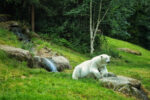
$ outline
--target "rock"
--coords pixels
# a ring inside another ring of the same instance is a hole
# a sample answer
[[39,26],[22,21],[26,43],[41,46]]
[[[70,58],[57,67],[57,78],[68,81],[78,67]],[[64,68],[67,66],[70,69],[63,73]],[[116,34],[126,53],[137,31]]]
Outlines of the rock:
[[10,26],[11,27],[19,27],[19,23],[15,21],[11,21]]
[[[2,50],[6,52],[8,54],[10,55],[8,56],[14,57],[19,60],[22,61],[26,61],[28,62],[28,66],[31,67],[42,67],[48,70],[49,71],[55,71],[53,72],[57,72],[57,70],[59,71],[63,71],[65,69],[70,69],[71,67],[68,60],[65,57],[61,56],[57,56],[57,53],[54,53],[49,49],[48,48],[44,49],[43,50],[41,53],[38,54],[42,56],[36,56],[32,57],[31,53],[29,51],[19,48],[17,48],[13,47],[4,45],[0,45],[0,50]],[[56,68],[56,71],[55,70],[55,66]],[[53,56],[54,55],[56,56]]]
[[26,26],[22,27],[22,29],[23,33],[28,35],[29,36],[30,35],[30,31],[28,27]]
[[13,25],[10,26],[10,31],[11,31],[17,36],[20,41],[24,41],[26,43],[30,42],[30,39],[29,35],[22,31],[22,28],[18,25],[17,27],[17,22],[15,23],[14,21]]
[[110,72],[106,73],[108,74],[104,74],[104,77],[116,77],[116,75],[114,73]]
[[138,55],[142,55],[142,53],[138,51],[127,48],[118,48],[118,50],[122,51],[133,54]]
[[0,22],[4,22],[10,20],[10,17],[12,16],[5,14],[0,14]]
[[147,95],[146,97],[146,94],[143,89],[140,89],[140,90],[134,87],[131,87],[131,91],[134,91],[132,92],[134,96],[140,99],[145,100],[149,100],[148,97]]
[[41,58],[38,56],[34,56],[33,59],[33,66],[34,68],[38,68],[42,66],[41,63]]
[[147,94],[146,94],[141,86],[141,82],[135,79],[127,77],[121,76],[116,76],[112,77],[113,76],[109,77],[103,77],[103,78],[99,80],[103,85],[103,86],[114,90],[130,96],[134,96],[139,99],[142,100],[148,100],[148,98]]
[[56,56],[52,57],[52,59],[56,65],[57,67],[58,72],[59,71],[63,71],[65,69],[71,69],[71,67],[69,63],[68,59],[64,58],[66,57],[60,56]]
[[30,34],[31,36],[30,31],[28,27],[24,27],[21,25],[22,24],[16,21],[6,21],[4,22],[0,22],[0,27],[8,30],[13,32],[18,38],[21,42],[22,40],[26,42],[29,42],[31,37]]
[[0,45],[0,50],[2,50],[6,52],[9,56],[14,57],[19,60],[22,61],[27,61],[29,66],[32,67],[33,65],[33,63],[32,56],[29,51],[19,48],[17,48],[9,46],[4,45]]
[[45,58],[41,58],[41,63],[42,67],[49,71],[54,72],[58,72],[57,69],[56,65],[54,63],[51,59]]
[[19,23],[16,21],[7,21],[3,22],[0,22],[0,27],[5,28],[3,29],[11,30],[12,27],[19,27]]
[[37,56],[32,57],[34,58],[33,62],[34,60],[34,65],[33,63],[34,67],[42,67],[49,71],[51,71],[52,67],[51,69],[52,66],[49,66],[48,63],[47,59],[49,59],[50,62],[54,64],[54,67],[55,65],[58,71],[63,71],[65,69],[71,69],[71,67],[68,60],[64,57],[62,56],[56,56],[49,58],[48,58]]
[[[107,72],[109,73],[103,75],[103,77],[115,77],[117,76],[113,73],[111,72]],[[92,78],[97,79],[95,75],[92,73],[89,74],[85,77],[88,78]],[[100,70],[99,69],[99,71],[100,71]]]

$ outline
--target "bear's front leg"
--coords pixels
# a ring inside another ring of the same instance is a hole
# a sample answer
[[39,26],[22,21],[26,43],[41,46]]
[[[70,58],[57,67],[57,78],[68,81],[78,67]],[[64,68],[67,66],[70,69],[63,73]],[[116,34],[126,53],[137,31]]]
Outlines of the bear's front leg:
[[93,73],[97,79],[103,78],[102,77],[102,76],[98,70],[99,69],[91,69],[91,73]]
[[103,68],[99,71],[101,72],[103,77],[107,77],[108,75],[108,71],[105,65],[104,68]]

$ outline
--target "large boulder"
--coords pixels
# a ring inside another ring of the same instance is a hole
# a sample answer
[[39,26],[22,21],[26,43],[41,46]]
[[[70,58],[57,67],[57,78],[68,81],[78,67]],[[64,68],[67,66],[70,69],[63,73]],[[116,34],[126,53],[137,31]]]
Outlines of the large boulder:
[[[62,56],[57,56],[57,54],[52,52],[50,49],[46,48],[47,49],[41,49],[44,50],[40,53],[38,54],[41,56],[36,56],[32,57],[31,53],[29,51],[19,48],[17,48],[5,45],[0,45],[0,50],[1,50],[5,51],[8,55],[21,61],[26,61],[28,62],[28,66],[31,67],[42,67],[49,71],[52,71],[57,72],[57,70],[59,71],[63,71],[65,69],[70,69],[71,67],[69,62],[68,59]],[[56,66],[56,70],[55,68]]]
[[41,57],[37,56],[34,56],[33,59],[33,67],[36,68],[40,68],[42,65],[41,61]]
[[121,76],[116,76],[112,77],[113,76],[109,77],[103,77],[103,78],[99,80],[101,84],[102,82],[103,86],[114,90],[120,92],[129,96],[134,96],[138,99],[143,100],[148,100],[148,96],[147,95],[144,91],[142,87],[141,82],[135,79],[127,77]]
[[42,67],[51,72],[58,72],[56,64],[50,59],[46,58],[41,58],[41,63]]
[[62,56],[53,56],[52,59],[52,61],[56,64],[58,72],[59,71],[63,71],[65,69],[71,69],[71,67],[68,59]]
[[11,30],[12,27],[19,27],[19,23],[16,21],[3,21],[5,22],[0,22],[0,27],[8,30]]
[[14,57],[19,60],[22,61],[27,61],[29,66],[32,67],[33,65],[32,64],[33,60],[32,62],[32,56],[29,51],[19,48],[17,48],[10,46],[4,45],[0,45],[0,50],[2,50],[6,52],[9,56]]
[[67,60],[68,59],[62,56],[54,56],[49,58],[37,56],[32,57],[34,58],[33,62],[34,60],[34,67],[42,67],[49,71],[52,71],[52,65],[50,65],[50,62],[54,64],[53,65],[57,68],[58,71],[63,71],[65,69],[71,69],[71,67],[69,61]]
[[4,22],[10,20],[10,17],[12,16],[5,14],[0,14],[0,22]]

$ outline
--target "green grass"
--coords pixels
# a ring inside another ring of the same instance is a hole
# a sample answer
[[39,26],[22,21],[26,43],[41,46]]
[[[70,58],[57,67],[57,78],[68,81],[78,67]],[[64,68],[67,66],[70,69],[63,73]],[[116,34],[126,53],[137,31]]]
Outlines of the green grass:
[[[147,88],[150,92],[150,82],[149,84],[150,80],[150,51],[143,48],[139,46],[123,41],[115,39],[114,39],[107,37],[108,45],[111,47],[115,48],[117,51],[117,48],[128,48],[139,51],[142,53],[142,56],[135,55],[123,52],[119,52],[122,57],[121,60],[116,60],[116,59],[114,60],[115,64],[112,64],[107,68],[111,71],[119,75],[123,75],[135,78],[141,81],[145,88]],[[123,62],[126,61],[127,61],[127,63]]]
[[[102,87],[102,85],[96,80],[88,78],[86,78],[78,80],[72,80],[71,76],[72,74],[73,69],[71,70],[66,70],[63,72],[59,73],[55,73],[47,72],[47,71],[43,69],[37,68],[32,69],[27,67],[27,63],[18,61],[15,59],[9,57],[5,52],[1,51],[0,52],[0,100],[135,100],[135,98],[131,97],[127,97],[121,93],[115,92],[113,90]],[[149,90],[150,92],[150,56],[150,52],[138,46],[122,41],[114,39],[107,37],[108,42],[108,46],[113,48],[117,50],[116,48],[125,47],[133,49],[138,50],[142,52],[142,56],[139,56],[126,53],[118,51],[121,56],[122,56],[121,59],[117,58],[112,58],[112,63],[108,66],[108,70],[118,75],[122,75],[132,77],[137,79],[141,81],[145,88]],[[90,58],[89,56],[82,54],[79,53],[67,48],[43,40],[34,38],[33,40],[36,45],[38,45],[37,49],[42,49],[40,48],[47,47],[53,49],[51,50],[57,52],[62,55],[69,59],[71,64],[73,68],[78,64]],[[8,31],[0,29],[0,44],[4,44],[13,46],[18,47],[22,47],[22,43],[20,43],[12,33]],[[9,38],[4,36],[9,36]]]
[[85,100],[83,99],[95,100],[99,99],[100,100],[108,100],[112,99],[125,100],[127,99],[122,95],[114,92],[114,91],[101,87],[99,83],[95,80],[91,79],[83,79],[78,81],[74,80],[71,79],[71,75],[69,72],[68,74],[63,72],[61,73],[49,73],[42,69],[35,69],[23,68],[26,66],[23,66],[25,64],[19,64],[23,67],[18,67],[15,69],[10,66],[9,67],[5,66],[1,66],[3,67],[1,70],[4,76],[0,84],[1,91],[0,92],[0,99],[9,100],[28,100],[26,99],[32,100],[30,99],[37,100],[50,100],[48,99],[54,100],[52,99],[59,100],[81,100],[79,99]]
[[[95,100],[99,99],[100,100],[108,100],[112,99],[117,100],[115,99],[122,100],[130,100],[131,98],[130,99],[124,98],[126,97],[121,94],[115,93],[114,91],[101,87],[99,83],[96,80],[92,79],[83,79],[78,81],[74,80],[71,79],[71,73],[64,73],[66,72],[58,73],[49,73],[42,69],[31,69],[26,67],[26,63],[22,62],[19,62],[14,59],[12,59],[12,61],[8,63],[4,64],[1,64],[0,71],[1,69],[0,78],[1,76],[0,89],[0,99],[5,100],[28,100],[26,99],[32,100],[30,99],[37,100],[64,100],[81,100],[79,99],[85,100],[83,99]],[[14,66],[14,62],[16,63]]]
[[13,46],[16,47],[21,47],[22,43],[18,41],[16,36],[11,32],[7,30],[3,29],[0,28],[0,44]]

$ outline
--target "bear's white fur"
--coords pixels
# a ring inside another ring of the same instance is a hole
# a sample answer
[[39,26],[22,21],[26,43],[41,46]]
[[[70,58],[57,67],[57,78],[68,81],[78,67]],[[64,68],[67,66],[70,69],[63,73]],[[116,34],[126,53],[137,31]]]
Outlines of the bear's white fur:
[[85,77],[90,74],[94,74],[95,77],[98,78],[98,79],[103,77],[103,76],[108,74],[108,71],[106,67],[107,63],[110,62],[110,56],[107,55],[107,54],[104,54],[97,56],[93,58],[90,60],[88,60],[76,66],[73,72],[72,77],[72,78],[78,80],[76,79]]

